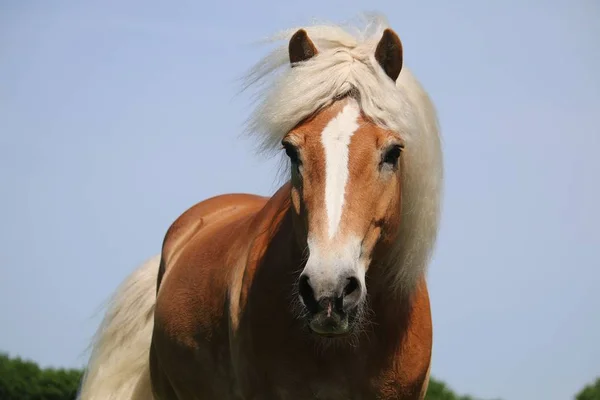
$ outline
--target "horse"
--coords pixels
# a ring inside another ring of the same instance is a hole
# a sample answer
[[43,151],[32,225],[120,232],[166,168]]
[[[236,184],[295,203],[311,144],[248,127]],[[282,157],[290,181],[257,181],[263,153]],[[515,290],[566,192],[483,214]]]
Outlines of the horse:
[[117,289],[92,344],[92,351],[78,395],[79,400],[306,399],[423,399],[428,387],[432,349],[432,321],[427,284],[427,272],[438,231],[443,176],[441,138],[435,106],[419,81],[403,64],[403,44],[382,15],[368,19],[366,27],[354,31],[337,24],[318,24],[287,30],[274,38],[283,42],[248,71],[244,89],[259,86],[257,105],[248,120],[248,132],[262,151],[280,154],[287,177],[271,197],[236,192],[205,199],[183,212],[166,231],[160,252],[137,268]]

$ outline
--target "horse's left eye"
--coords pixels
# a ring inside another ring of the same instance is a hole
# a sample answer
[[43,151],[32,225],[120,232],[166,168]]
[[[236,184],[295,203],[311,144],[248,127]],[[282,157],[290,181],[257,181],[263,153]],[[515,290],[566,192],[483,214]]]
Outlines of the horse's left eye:
[[395,145],[385,151],[383,158],[383,163],[388,164],[392,166],[396,166],[402,150],[402,146],[400,145]]

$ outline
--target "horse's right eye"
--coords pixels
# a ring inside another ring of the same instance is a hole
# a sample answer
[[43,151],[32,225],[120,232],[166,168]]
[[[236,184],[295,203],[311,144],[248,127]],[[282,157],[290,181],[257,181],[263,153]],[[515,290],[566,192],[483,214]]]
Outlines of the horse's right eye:
[[298,151],[296,147],[288,142],[283,142],[285,143],[282,143],[285,150],[286,154],[289,158],[292,164],[296,164],[296,165],[300,163],[299,161]]

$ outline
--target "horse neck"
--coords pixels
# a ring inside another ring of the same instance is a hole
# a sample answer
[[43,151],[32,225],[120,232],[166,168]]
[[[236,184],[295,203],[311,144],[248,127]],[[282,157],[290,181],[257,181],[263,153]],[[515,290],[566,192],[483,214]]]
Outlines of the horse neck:
[[277,282],[277,278],[283,272],[291,277],[291,270],[299,268],[297,259],[302,252],[299,245],[295,239],[292,220],[292,211],[290,194],[291,187],[289,182],[281,187],[266,203],[262,209],[256,214],[252,223],[251,230],[255,233],[251,239],[248,257],[250,273],[253,276],[259,273],[273,274],[273,281]]
[[404,259],[403,250],[398,244],[400,238],[396,238],[392,241],[378,246],[373,253],[373,258],[369,266],[366,277],[370,307],[373,314],[377,316],[378,323],[383,325],[388,324],[398,325],[401,320],[407,322],[410,318],[415,302],[423,302],[423,296],[427,297],[426,279],[423,274],[414,281],[407,272],[402,270],[403,266],[400,260]]

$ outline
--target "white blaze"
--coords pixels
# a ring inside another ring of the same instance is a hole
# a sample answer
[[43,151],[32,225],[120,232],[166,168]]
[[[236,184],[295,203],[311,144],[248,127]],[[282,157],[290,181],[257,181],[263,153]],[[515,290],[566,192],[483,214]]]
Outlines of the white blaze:
[[360,112],[358,105],[355,101],[350,101],[337,116],[330,121],[324,129],[321,136],[321,140],[324,147],[325,157],[325,171],[326,175],[325,190],[325,203],[328,220],[328,233],[330,239],[334,237],[337,232],[341,218],[344,205],[345,192],[345,188],[348,178],[348,157],[350,140],[355,131],[359,128],[358,119]]

